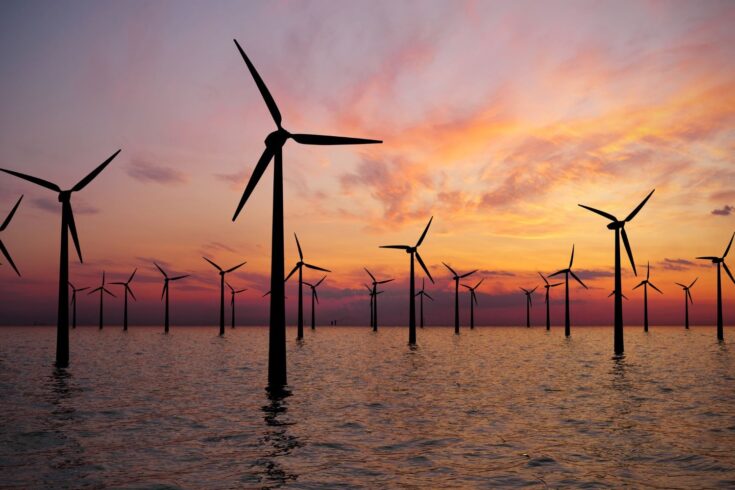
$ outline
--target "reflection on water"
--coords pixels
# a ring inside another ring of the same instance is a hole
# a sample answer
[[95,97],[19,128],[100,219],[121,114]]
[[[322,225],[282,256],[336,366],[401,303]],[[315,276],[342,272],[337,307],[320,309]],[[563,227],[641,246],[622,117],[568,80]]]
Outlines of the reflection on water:
[[567,340],[560,328],[475,328],[454,336],[452,328],[424,327],[415,348],[407,347],[405,328],[322,328],[288,344],[290,391],[263,393],[267,364],[267,329],[242,327],[218,338],[216,328],[179,328],[164,337],[158,328],[131,328],[128,333],[82,327],[72,331],[73,365],[68,370],[47,371],[53,362],[55,334],[52,328],[0,328],[0,488],[112,487],[135,488],[331,488],[339,486],[373,488],[502,487],[585,487],[734,488],[735,482],[735,359],[727,344],[716,344],[713,329],[651,328],[647,335],[633,327],[626,336],[626,355],[612,358],[612,332],[607,328],[576,328]]

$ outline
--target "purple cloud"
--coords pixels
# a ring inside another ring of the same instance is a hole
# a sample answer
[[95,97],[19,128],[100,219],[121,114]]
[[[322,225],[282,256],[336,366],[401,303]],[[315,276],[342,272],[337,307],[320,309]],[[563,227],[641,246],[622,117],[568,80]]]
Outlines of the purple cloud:
[[[60,213],[61,209],[61,205],[56,198],[36,198],[31,201],[34,206],[45,211],[56,213]],[[82,214],[95,214],[99,212],[99,209],[93,207],[87,204],[82,202],[78,203],[72,203],[73,211],[75,215]]]
[[726,205],[719,209],[715,209],[710,213],[713,215],[724,216],[728,216],[732,214],[735,210],[735,206]]
[[127,169],[128,175],[142,182],[152,182],[160,184],[181,184],[186,182],[187,178],[185,174],[172,168],[158,165],[138,159],[134,159],[129,165]]

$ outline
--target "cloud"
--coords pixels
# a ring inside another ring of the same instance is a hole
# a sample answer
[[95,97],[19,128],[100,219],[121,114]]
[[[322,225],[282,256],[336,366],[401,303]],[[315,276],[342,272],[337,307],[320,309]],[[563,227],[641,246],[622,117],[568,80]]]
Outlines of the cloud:
[[675,259],[663,258],[665,259],[658,264],[665,270],[677,271],[681,271],[689,269],[696,266],[701,265],[691,261],[684,259]]
[[252,172],[244,170],[243,171],[232,173],[226,174],[216,173],[218,174],[213,174],[216,179],[223,182],[228,183],[231,189],[241,189],[245,183],[247,178]]
[[[31,201],[34,206],[45,211],[56,213],[60,213],[61,209],[61,205],[56,198],[36,198]],[[99,212],[99,209],[91,206],[82,202],[77,203],[72,203],[72,207],[74,215],[85,214],[95,214]]]
[[714,215],[723,216],[727,216],[731,215],[734,210],[735,212],[735,206],[726,205],[719,209],[715,209],[711,211],[711,214]]
[[580,269],[578,270],[574,270],[575,274],[582,280],[595,280],[593,279],[612,277],[614,276],[614,272],[609,270],[589,269]]
[[168,167],[159,165],[139,159],[134,159],[128,166],[127,171],[128,175],[142,182],[152,182],[160,184],[183,184],[188,180],[185,174],[175,169]]

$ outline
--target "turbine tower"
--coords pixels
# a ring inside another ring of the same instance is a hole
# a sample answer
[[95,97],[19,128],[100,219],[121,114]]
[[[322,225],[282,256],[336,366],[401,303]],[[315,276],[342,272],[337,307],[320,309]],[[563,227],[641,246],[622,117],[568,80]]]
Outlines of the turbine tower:
[[634,290],[642,286],[644,287],[644,332],[648,332],[649,328],[648,313],[648,298],[647,289],[649,285],[655,290],[661,294],[663,294],[650,280],[650,262],[647,262],[647,268],[646,279],[642,281],[636,286],[633,288]]
[[470,293],[470,314],[471,312],[470,319],[470,329],[474,329],[474,305],[478,303],[477,297],[475,292],[477,288],[481,285],[485,278],[483,278],[473,287],[463,284],[461,285],[466,288],[467,288]]
[[[7,227],[11,221],[23,198],[22,194],[0,227],[0,232],[3,232]],[[0,251],[19,277],[22,276],[21,275],[15,264],[12,259],[8,251],[0,239]]]
[[111,284],[123,286],[124,288],[124,310],[123,327],[123,331],[128,331],[128,294],[132,297],[134,301],[138,301],[137,300],[132,290],[129,286],[135,275],[137,271],[137,267],[126,282],[112,282]]
[[[685,313],[685,329],[689,330],[689,309],[688,311],[689,302],[693,303],[693,299],[690,290],[695,283],[698,279],[698,276],[692,283],[688,285],[688,286],[677,282],[676,284],[683,288],[684,293]],[[687,298],[689,301],[688,303]]]
[[299,256],[299,260],[284,281],[287,281],[298,269],[298,309],[297,332],[297,340],[303,340],[303,283],[304,285],[303,276],[303,267],[324,272],[331,272],[330,270],[313,265],[304,262],[303,255],[297,235],[294,234],[296,241]]
[[105,287],[105,272],[103,271],[102,277],[102,281],[101,286],[89,292],[90,295],[98,291],[100,295],[99,318],[99,330],[103,330],[103,316],[104,306],[103,302],[104,294],[108,294],[113,297],[115,297],[115,295],[107,289]]
[[224,270],[218,265],[211,260],[206,257],[202,258],[209,263],[219,271],[220,279],[220,328],[219,335],[223,336],[225,332],[224,305],[224,297],[225,275],[229,273],[234,271],[245,264],[247,262],[243,262],[237,265],[226,270]]
[[721,276],[721,266],[724,267],[727,274],[735,284],[735,279],[724,260],[728,253],[735,237],[735,233],[734,233],[722,257],[709,256],[697,257],[697,259],[710,260],[712,263],[717,265],[717,337],[720,341],[724,340],[723,318],[722,307]]
[[71,282],[68,283],[72,290],[72,296],[71,300],[72,312],[72,328],[75,329],[77,324],[77,317],[76,310],[77,312],[76,305],[77,307],[76,293],[89,289],[89,287],[76,288]]
[[427,293],[425,291],[425,281],[422,277],[422,287],[420,291],[415,295],[420,297],[420,328],[424,328],[424,309],[423,305],[425,296],[428,299],[433,302],[433,298]]
[[455,306],[454,310],[455,324],[455,334],[459,334],[459,283],[460,279],[465,278],[477,272],[477,269],[467,273],[460,275],[446,263],[442,262],[445,266],[451,273],[455,282]]
[[[586,285],[581,280],[572,270],[575,248],[573,244],[569,265],[568,268],[555,272],[548,277],[552,277],[563,273],[565,276],[565,336],[570,337],[570,314],[569,291],[569,277],[570,275],[586,289],[588,289]],[[547,311],[548,309],[548,301],[547,303]],[[548,295],[548,288],[547,290],[547,297]],[[547,315],[548,317],[548,310]]]
[[532,301],[531,296],[538,286],[537,286],[530,290],[521,287],[520,289],[523,291],[526,296],[527,328],[530,328],[530,309],[532,306]]
[[228,283],[226,283],[231,292],[231,328],[234,329],[235,327],[235,296],[243,292],[247,291],[247,289],[243,289],[237,290]]
[[377,290],[377,286],[394,281],[394,278],[378,281],[372,273],[366,268],[364,269],[368,274],[371,278],[372,282],[371,297],[371,324],[373,331],[377,331],[378,327],[378,318],[377,299],[377,295],[380,294]]
[[[539,272],[538,273],[546,284],[544,285],[545,291],[546,319],[546,330],[550,332],[550,289],[560,285],[564,283],[558,283],[550,284],[546,277]],[[568,304],[568,294],[567,296],[567,306]],[[568,307],[567,312],[568,314]]]
[[315,331],[315,302],[319,303],[317,291],[317,287],[326,279],[326,275],[319,280],[316,284],[304,283],[311,288],[311,329]]
[[163,285],[161,300],[163,300],[165,295],[165,306],[164,329],[164,333],[169,333],[169,282],[176,281],[190,276],[188,275],[182,275],[173,277],[169,277],[165,271],[156,263],[154,261],[154,264],[164,277],[164,287]]

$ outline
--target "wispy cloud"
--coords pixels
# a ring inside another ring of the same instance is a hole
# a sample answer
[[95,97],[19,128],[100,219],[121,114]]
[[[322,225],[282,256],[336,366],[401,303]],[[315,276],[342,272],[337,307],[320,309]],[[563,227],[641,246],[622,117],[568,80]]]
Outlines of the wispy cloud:
[[663,268],[663,269],[673,271],[680,271],[687,270],[694,267],[701,265],[693,261],[688,260],[684,259],[677,259],[663,258],[665,259],[657,264]]
[[728,216],[732,214],[735,210],[735,206],[726,205],[721,208],[712,210],[711,213],[712,215],[723,216]]
[[[32,204],[37,208],[46,211],[54,213],[60,213],[61,209],[61,205],[57,199],[49,198],[43,197],[45,198],[36,198],[31,200]],[[99,209],[82,202],[74,202],[72,205],[73,211],[75,215],[80,214],[95,214],[99,212]]]
[[187,177],[184,173],[173,168],[156,164],[140,159],[135,159],[128,165],[127,170],[128,175],[142,182],[151,182],[165,185],[170,184],[175,185],[187,182]]

